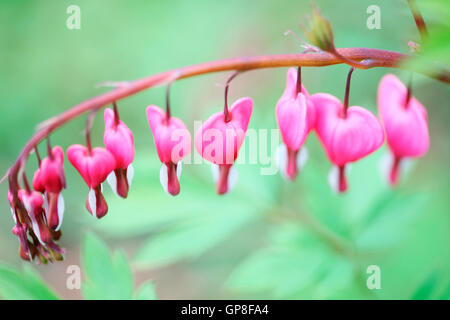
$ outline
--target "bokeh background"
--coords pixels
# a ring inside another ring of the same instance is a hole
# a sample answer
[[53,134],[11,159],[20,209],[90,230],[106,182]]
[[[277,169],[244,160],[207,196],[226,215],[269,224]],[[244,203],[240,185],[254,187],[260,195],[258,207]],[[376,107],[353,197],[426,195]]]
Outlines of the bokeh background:
[[[353,165],[349,177],[350,189],[346,195],[336,196],[327,185],[327,176],[330,166],[314,133],[308,138],[309,160],[295,183],[286,183],[280,175],[264,176],[260,174],[261,165],[238,165],[239,183],[231,193],[223,197],[216,196],[209,165],[185,165],[181,180],[182,192],[176,199],[165,195],[159,183],[159,162],[145,115],[145,107],[150,104],[164,105],[164,87],[151,89],[119,102],[121,117],[134,132],[136,150],[135,177],[128,200],[119,199],[105,186],[105,193],[110,209],[106,217],[98,222],[83,208],[88,189],[69,162],[64,163],[69,187],[64,192],[66,207],[61,244],[67,250],[66,261],[46,266],[31,266],[20,260],[7,200],[7,183],[0,184],[0,296],[4,298],[127,298],[143,284],[150,283],[159,299],[277,298],[282,299],[448,299],[450,295],[449,137],[448,86],[420,75],[414,75],[413,94],[428,108],[431,144],[428,154],[414,163],[395,191],[387,187],[379,168],[380,160],[387,151],[386,147]],[[238,56],[301,52],[300,41],[282,34],[289,28],[302,36],[299,26],[310,11],[309,1],[287,0],[210,1],[206,0],[135,1],[31,1],[1,0],[0,5],[0,170],[3,175],[39,123],[88,98],[109,90],[94,86],[101,81],[134,80],[157,72],[206,61]],[[407,41],[419,41],[419,36],[405,0],[349,1],[317,0],[317,4],[334,26],[336,47],[369,47],[408,52]],[[204,119],[223,106],[223,85],[229,73],[208,75],[180,81],[172,85],[171,98],[173,114],[185,120],[192,134],[194,120]],[[256,106],[249,127],[275,129],[274,107],[284,88],[286,68],[250,71],[234,79],[230,89],[230,100],[251,95]],[[408,71],[375,69],[353,72],[350,105],[360,105],[376,112],[376,91],[379,80],[387,72],[394,72],[406,83],[411,75]],[[304,69],[303,80],[310,93],[327,92],[343,99],[347,65]],[[449,58],[448,5],[445,1],[419,1],[426,21],[437,29],[432,43],[434,58]],[[86,118],[81,116],[53,134],[52,142],[66,148],[71,144],[85,142],[82,132]],[[70,264],[82,267],[83,290],[69,290],[66,285],[67,268]],[[367,6],[377,4],[381,10],[381,30],[369,30],[366,26]],[[81,7],[81,30],[68,30],[66,9],[71,3]],[[381,270],[381,290],[368,290],[366,268],[377,264]],[[102,145],[103,119],[101,112],[96,119],[92,136],[95,145]],[[29,176],[37,167],[33,154],[28,163]]]

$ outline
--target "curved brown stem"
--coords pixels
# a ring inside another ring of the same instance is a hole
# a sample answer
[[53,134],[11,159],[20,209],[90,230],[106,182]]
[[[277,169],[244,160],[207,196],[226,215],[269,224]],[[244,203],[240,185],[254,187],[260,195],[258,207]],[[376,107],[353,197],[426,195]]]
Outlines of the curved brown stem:
[[[16,161],[8,171],[8,175],[12,190],[17,190],[18,184],[17,175],[20,168],[25,162],[30,151],[44,138],[54,130],[80,115],[90,111],[98,109],[106,105],[132,95],[149,88],[179,79],[216,72],[236,70],[241,71],[255,69],[298,66],[307,67],[316,67],[340,64],[346,62],[341,57],[351,61],[370,61],[370,64],[354,66],[358,68],[387,67],[399,67],[400,62],[404,61],[409,55],[385,50],[366,48],[343,48],[337,50],[339,57],[330,53],[312,53],[272,55],[234,58],[204,63],[173,70],[146,77],[133,82],[125,83],[106,93],[87,100],[48,120],[30,139],[23,148]],[[446,83],[450,83],[450,76],[447,71],[437,75],[431,75],[436,79]]]
[[428,31],[424,20],[422,16],[415,0],[408,0],[408,4],[412,13],[417,27],[423,41],[427,36],[428,34]]

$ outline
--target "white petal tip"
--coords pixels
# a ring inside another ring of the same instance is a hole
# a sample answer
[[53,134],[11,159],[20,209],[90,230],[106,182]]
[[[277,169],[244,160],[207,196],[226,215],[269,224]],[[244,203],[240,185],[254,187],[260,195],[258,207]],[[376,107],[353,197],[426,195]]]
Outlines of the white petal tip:
[[58,211],[58,225],[55,230],[56,231],[58,231],[62,225],[64,215],[65,205],[64,199],[61,193],[60,193],[58,197],[58,201],[57,205]]
[[96,198],[95,191],[92,189],[89,190],[88,199],[89,207],[90,207],[92,214],[95,217],[97,217],[96,212]]
[[130,189],[134,175],[134,168],[131,163],[127,169],[127,176],[128,186]]
[[114,171],[112,171],[107,177],[107,181],[112,190],[116,196],[119,196],[117,192],[117,179]]

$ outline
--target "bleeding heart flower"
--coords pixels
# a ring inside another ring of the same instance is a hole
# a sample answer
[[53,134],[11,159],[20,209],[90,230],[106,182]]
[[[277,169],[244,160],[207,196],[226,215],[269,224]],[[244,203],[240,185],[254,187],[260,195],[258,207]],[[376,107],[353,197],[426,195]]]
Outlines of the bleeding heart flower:
[[105,127],[104,138],[104,142],[106,149],[116,158],[116,167],[112,173],[108,175],[107,180],[109,184],[115,193],[123,198],[127,197],[130,185],[134,174],[134,170],[131,164],[133,161],[135,152],[134,147],[134,139],[131,131],[114,113],[112,109],[106,108],[104,114]]
[[68,148],[67,153],[68,160],[78,171],[86,183],[90,190],[86,202],[86,208],[94,217],[101,218],[106,214],[108,210],[107,204],[103,196],[101,184],[116,167],[116,161],[113,155],[106,149],[97,147],[91,150],[84,146],[80,145],[73,145]]
[[44,206],[47,216],[47,223],[50,228],[55,231],[59,230],[62,224],[64,211],[64,200],[61,193],[62,189],[66,187],[66,183],[63,166],[64,157],[64,153],[61,147],[56,146],[51,150],[51,154],[41,162],[40,166],[33,176],[33,186],[35,190],[44,193]]
[[30,248],[29,243],[27,237],[27,228],[26,224],[17,223],[12,229],[12,233],[16,235],[18,237],[19,241],[19,254],[22,259],[28,261],[32,260],[32,255],[30,251]]
[[160,171],[160,181],[166,193],[174,196],[180,193],[180,186],[179,182],[181,171],[182,158],[189,154],[191,150],[191,136],[183,122],[178,118],[169,116],[161,109],[154,105],[149,105],[146,110],[148,122],[153,135],[154,141],[160,160],[163,164]]
[[393,155],[389,180],[392,185],[397,183],[399,167],[401,162],[404,158],[420,157],[428,151],[429,145],[429,136],[426,110],[420,102],[412,96],[408,96],[408,90],[400,80],[394,74],[387,74],[381,79],[378,90],[378,111],[386,133],[387,143]]
[[42,182],[40,168],[38,168],[35,172],[33,176],[32,185],[34,190],[41,193],[45,193],[45,188]]
[[331,181],[338,181],[337,188],[339,192],[344,192],[347,188],[347,183],[345,177],[345,168],[346,164],[356,161],[375,151],[382,145],[384,138],[383,130],[378,120],[370,111],[358,106],[351,106],[345,112],[344,107],[339,99],[329,94],[320,93],[310,96],[317,111],[316,131],[330,161],[338,167],[338,170],[331,170],[336,173],[336,179],[332,178]]
[[[297,83],[298,74],[294,68],[290,68],[287,74],[286,87],[282,96],[279,100],[276,107],[276,113],[277,123],[280,130],[282,139],[284,144],[278,151],[279,161],[283,175],[289,179],[294,180],[297,174],[299,168],[303,165],[306,160],[306,149],[302,147],[308,135],[310,131],[314,128],[316,119],[315,109],[308,93],[305,88]],[[303,151],[299,152],[301,147]]]
[[32,224],[32,228],[34,233],[38,239],[41,244],[51,243],[52,239],[52,235],[46,223],[45,214],[43,207],[43,198],[38,192],[34,191],[28,191],[21,189],[18,193],[18,197],[23,204],[27,212]]
[[198,152],[202,157],[213,164],[213,173],[216,177],[217,189],[217,194],[224,194],[229,191],[237,178],[237,173],[232,172],[232,166],[237,157],[240,148],[245,138],[253,107],[253,102],[251,98],[246,97],[238,100],[229,108],[228,115],[222,111],[214,114],[207,119],[197,133],[195,139],[195,145]]

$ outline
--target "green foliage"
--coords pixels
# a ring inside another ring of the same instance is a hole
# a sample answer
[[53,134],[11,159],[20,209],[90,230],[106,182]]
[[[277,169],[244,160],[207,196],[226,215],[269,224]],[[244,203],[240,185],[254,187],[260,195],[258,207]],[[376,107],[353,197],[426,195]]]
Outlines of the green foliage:
[[[93,300],[100,299],[124,299],[128,300],[133,298],[133,278],[131,270],[124,252],[120,250],[113,252],[109,250],[105,243],[91,233],[87,233],[83,239],[82,258],[84,272],[86,279],[82,286],[82,290],[84,298]],[[136,294],[137,299],[155,299],[155,294],[153,284],[148,282],[141,287]]]
[[[450,268],[448,208],[448,181],[449,131],[448,88],[425,77],[414,76],[413,93],[428,109],[431,142],[430,151],[393,191],[387,187],[378,170],[378,163],[385,148],[352,166],[349,175],[349,192],[344,195],[335,195],[327,185],[328,160],[313,133],[307,140],[311,157],[295,183],[287,183],[278,176],[261,176],[256,165],[236,165],[240,177],[236,188],[224,197],[216,196],[209,168],[205,165],[185,165],[181,178],[181,194],[174,199],[164,194],[159,182],[159,162],[144,113],[148,104],[164,105],[164,88],[155,88],[119,102],[121,117],[134,132],[136,146],[135,177],[127,200],[116,198],[105,184],[105,194],[109,207],[109,215],[97,222],[83,208],[88,189],[70,164],[65,164],[69,189],[64,193],[67,211],[63,227],[63,243],[77,251],[80,231],[87,227],[100,231],[109,240],[107,245],[89,233],[83,240],[83,297],[91,299],[155,299],[154,283],[164,287],[167,297],[206,298],[325,298],[450,299],[450,283],[447,275]],[[41,3],[9,1],[1,3],[0,20],[5,26],[0,32],[6,49],[0,51],[3,75],[0,82],[4,117],[0,117],[1,148],[0,165],[2,173],[11,165],[36,124],[63,111],[70,106],[106,90],[93,88],[99,81],[137,79],[152,73],[219,58],[276,53],[297,53],[301,50],[297,41],[282,34],[290,28],[302,36],[297,26],[311,10],[308,1],[287,0],[283,3],[271,0],[258,0],[258,7],[249,1],[142,1],[134,3],[80,0],[82,29],[70,31],[65,28],[65,2],[52,1]],[[366,9],[374,0],[353,1],[351,16],[347,7],[334,0],[322,0],[318,5],[332,24],[336,47],[367,47],[408,52],[408,40],[421,42],[406,1],[380,1],[382,30],[366,29]],[[202,119],[223,107],[223,89],[225,74],[200,77],[174,84],[171,94],[173,113],[185,121],[193,134],[192,121]],[[256,103],[249,128],[275,128],[274,107],[284,87],[285,69],[247,72],[232,82],[229,99],[250,95]],[[435,59],[441,65],[449,64],[448,0],[418,1],[431,35],[422,45],[422,51],[407,68],[436,72]],[[8,266],[0,266],[0,297],[7,299],[43,299],[58,298],[27,264],[24,271]],[[378,68],[355,71],[350,104],[363,106],[376,113],[376,93],[378,80],[387,72],[395,72],[404,80],[409,79],[409,72]],[[332,66],[324,68],[304,68],[303,81],[310,93],[328,92],[342,99],[348,66]],[[7,213],[0,216],[0,247],[3,261],[18,261],[16,241],[11,234],[11,216]],[[66,148],[69,144],[85,142],[81,131],[86,119],[79,119],[52,134],[52,142]],[[373,264],[381,265],[382,290],[370,293],[365,287],[366,267]],[[155,282],[145,282],[136,289],[130,265],[147,269],[161,269],[154,273]],[[95,120],[92,136],[94,146],[102,145],[102,115]],[[349,248],[348,253],[337,252],[327,236],[332,233]],[[124,243],[133,246],[129,260],[122,250],[109,250],[110,243]],[[30,176],[37,164],[31,156],[28,168]],[[8,209],[8,199],[1,195],[0,208]],[[0,185],[0,194],[7,194],[6,183]],[[42,155],[46,146],[39,146]]]
[[23,272],[18,272],[15,268],[2,264],[0,267],[0,295],[3,299],[22,300],[53,300],[58,299],[57,295],[46,285],[35,270],[29,265],[24,265]]
[[423,7],[425,13],[430,13],[430,15],[423,15],[426,17],[439,17],[439,19],[431,19],[431,23],[427,23],[428,35],[421,45],[420,52],[412,59],[405,62],[405,67],[410,69],[428,74],[437,74],[443,70],[450,72],[450,14],[448,8],[448,1],[444,0],[430,0],[426,2],[424,2],[419,6]]
[[156,300],[157,298],[155,291],[155,286],[153,282],[149,281],[142,284],[135,294],[135,299],[138,300]]

